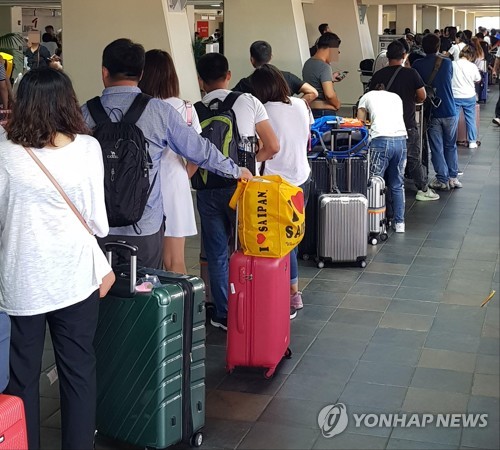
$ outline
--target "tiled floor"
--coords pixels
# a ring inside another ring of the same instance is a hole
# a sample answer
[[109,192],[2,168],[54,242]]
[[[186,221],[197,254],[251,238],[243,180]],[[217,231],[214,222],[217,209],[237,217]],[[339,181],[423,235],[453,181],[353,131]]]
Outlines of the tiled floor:
[[[439,202],[415,203],[412,187],[407,190],[406,235],[390,235],[389,241],[369,249],[369,265],[364,269],[350,267],[317,269],[312,263],[302,263],[300,271],[305,307],[292,323],[292,359],[284,361],[272,381],[263,380],[260,371],[239,369],[229,376],[225,372],[225,334],[209,326],[207,337],[207,413],[204,448],[273,449],[434,449],[499,448],[499,307],[500,301],[499,276],[499,171],[500,129],[491,123],[498,90],[494,87],[487,105],[481,106],[481,147],[474,151],[459,147],[460,167],[464,170],[463,189],[442,193]],[[431,426],[417,428],[356,426],[352,418],[343,434],[327,439],[322,436],[316,417],[323,407],[338,402],[345,403],[349,415],[368,413],[488,413],[488,425],[484,428],[451,428]],[[60,420],[57,383],[50,386],[47,374],[53,363],[53,355],[48,345],[42,382],[43,449],[59,449]],[[189,239],[187,251],[188,264],[192,273],[198,273],[198,239]],[[98,439],[97,448],[130,448]],[[486,307],[479,307],[493,288],[497,293]]]

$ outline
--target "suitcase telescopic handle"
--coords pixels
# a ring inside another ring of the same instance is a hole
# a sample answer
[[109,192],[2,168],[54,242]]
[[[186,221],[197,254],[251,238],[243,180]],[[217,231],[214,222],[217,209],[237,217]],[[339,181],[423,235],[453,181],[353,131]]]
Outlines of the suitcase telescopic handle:
[[129,244],[124,241],[115,241],[111,242],[105,243],[106,256],[109,264],[112,265],[112,253],[118,249],[129,251],[130,255],[130,293],[133,294],[135,293],[136,284],[137,280],[137,259],[138,247],[134,245]]

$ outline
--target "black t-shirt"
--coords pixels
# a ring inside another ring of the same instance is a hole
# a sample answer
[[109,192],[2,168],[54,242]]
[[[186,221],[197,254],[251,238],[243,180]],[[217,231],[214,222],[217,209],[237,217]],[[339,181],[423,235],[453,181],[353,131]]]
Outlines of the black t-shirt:
[[440,39],[440,45],[439,52],[441,53],[448,52],[451,47],[452,43],[449,37],[443,36],[441,36]]
[[50,57],[50,53],[47,48],[40,45],[36,51],[32,52],[30,48],[26,49],[24,54],[27,58],[27,64],[30,69],[43,68],[48,67],[48,61],[47,61]]
[[[305,82],[295,75],[289,72],[285,71],[281,71],[282,74],[289,87],[291,94],[289,95],[298,94],[300,90],[304,83]],[[247,93],[254,95],[254,92],[250,78],[251,77],[247,77],[241,79],[238,83],[233,89],[233,91]]]
[[[416,70],[409,68],[402,68],[397,75],[390,87],[389,91],[398,94],[402,100],[403,104],[403,113],[405,125],[407,129],[416,128],[415,113],[415,97],[417,89],[424,87],[424,82]],[[375,89],[376,85],[382,83],[386,86],[399,66],[387,66],[377,71],[373,76],[370,82],[369,89],[371,90]]]

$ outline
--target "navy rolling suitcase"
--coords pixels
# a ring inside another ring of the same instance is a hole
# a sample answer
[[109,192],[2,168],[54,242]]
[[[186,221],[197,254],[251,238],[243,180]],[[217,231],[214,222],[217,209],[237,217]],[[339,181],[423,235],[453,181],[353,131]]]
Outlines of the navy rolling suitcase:
[[481,80],[478,89],[478,101],[481,102],[486,103],[487,99],[488,87],[488,82],[489,76],[488,72],[485,72],[481,71]]

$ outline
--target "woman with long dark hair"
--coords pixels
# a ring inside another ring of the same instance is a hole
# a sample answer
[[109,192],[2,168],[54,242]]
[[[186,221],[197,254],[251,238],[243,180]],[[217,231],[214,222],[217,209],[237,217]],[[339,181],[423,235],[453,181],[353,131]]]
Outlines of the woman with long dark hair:
[[[279,140],[280,146],[280,152],[273,159],[266,161],[263,173],[279,175],[291,183],[302,188],[304,193],[304,201],[306,206],[309,193],[309,183],[310,169],[307,158],[307,152],[310,130],[310,126],[313,122],[313,117],[306,102],[298,98],[289,96],[289,88],[281,72],[271,64],[265,64],[254,71],[250,78],[256,97],[263,103],[274,131]],[[303,308],[301,293],[298,289],[298,274],[297,247],[290,254],[290,263],[291,285],[290,289],[291,301],[291,318],[295,317],[296,311]]]
[[[97,141],[89,135],[70,80],[63,72],[51,69],[34,69],[25,74],[20,83],[10,119],[0,137],[0,309],[11,317],[10,378],[6,393],[22,398],[25,407],[29,449],[40,448],[40,415],[39,382],[47,323],[51,334],[60,385],[62,442],[63,449],[92,449],[95,427],[96,389],[95,357],[93,342],[98,317],[99,287],[103,279],[111,270],[93,235],[106,236],[109,230],[105,207],[103,179],[104,175],[101,149]],[[38,162],[52,175],[87,224],[87,229],[40,166]]]
[[[188,173],[184,159],[169,148],[162,153],[160,168],[160,178],[164,212],[166,218],[163,257],[163,263],[166,270],[182,273],[187,273],[184,255],[185,237],[197,234],[193,203],[190,188]],[[190,103],[179,98],[179,81],[172,58],[166,51],[156,49],[146,52],[144,72],[138,87],[145,93],[163,100],[174,108],[183,116],[184,120],[200,134],[201,129],[196,111]],[[195,165],[190,173],[194,173]]]

